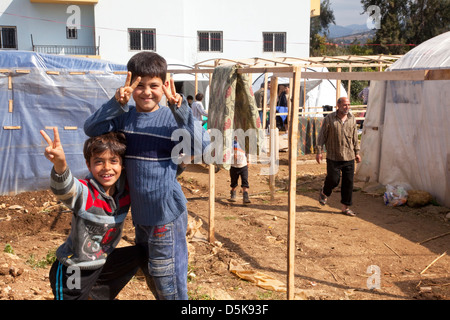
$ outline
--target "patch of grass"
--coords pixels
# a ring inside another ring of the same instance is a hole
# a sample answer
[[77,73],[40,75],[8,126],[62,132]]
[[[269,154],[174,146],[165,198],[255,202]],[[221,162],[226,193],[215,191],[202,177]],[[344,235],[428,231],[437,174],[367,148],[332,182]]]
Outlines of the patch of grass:
[[54,263],[55,260],[56,262],[56,255],[54,250],[50,250],[47,254],[45,258],[37,261],[34,255],[35,254],[31,254],[29,258],[27,259],[26,263],[30,265],[33,269],[38,268],[45,268],[50,265]]
[[5,245],[4,252],[12,254],[14,254],[14,251],[11,245],[9,243]]
[[189,300],[214,300],[211,296],[205,293],[201,293],[200,291],[201,287],[199,287],[194,290],[195,291],[188,291],[188,294]]
[[260,300],[278,300],[281,298],[279,293],[269,290],[264,292],[258,291],[257,294],[257,298]]

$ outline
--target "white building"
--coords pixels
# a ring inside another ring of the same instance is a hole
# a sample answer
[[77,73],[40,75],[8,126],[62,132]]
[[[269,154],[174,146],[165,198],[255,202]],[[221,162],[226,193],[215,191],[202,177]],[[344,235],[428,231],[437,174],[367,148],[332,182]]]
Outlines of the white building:
[[155,51],[166,58],[169,62],[179,62],[188,65],[214,58],[225,58],[229,59],[259,57],[265,58],[280,57],[309,57],[310,14],[317,11],[318,0],[288,1],[277,3],[267,0],[254,1],[246,0],[230,0],[226,1],[212,0],[169,0],[163,1],[133,0],[2,0],[0,3],[0,26],[1,48],[51,53],[96,56],[115,63],[125,64],[132,55],[141,50]]

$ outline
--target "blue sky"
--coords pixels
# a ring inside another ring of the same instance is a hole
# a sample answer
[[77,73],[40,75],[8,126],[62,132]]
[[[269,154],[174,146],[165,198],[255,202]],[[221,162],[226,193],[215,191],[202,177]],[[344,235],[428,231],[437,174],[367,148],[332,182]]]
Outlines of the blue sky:
[[366,24],[366,21],[369,15],[360,13],[363,11],[360,0],[330,0],[330,6],[334,13],[336,25],[345,26],[353,24]]

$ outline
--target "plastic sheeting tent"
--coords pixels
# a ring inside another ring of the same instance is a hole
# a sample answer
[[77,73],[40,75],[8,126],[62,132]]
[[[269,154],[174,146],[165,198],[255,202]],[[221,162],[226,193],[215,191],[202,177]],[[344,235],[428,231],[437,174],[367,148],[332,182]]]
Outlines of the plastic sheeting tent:
[[[430,192],[441,205],[450,206],[450,130],[448,124],[450,106],[450,80],[424,81],[371,81],[370,94],[361,144],[362,163],[357,167],[356,178],[360,180],[388,185],[400,185],[418,190],[424,190]],[[425,42],[409,52],[390,67],[387,71],[433,69],[450,68],[450,31]]]
[[58,127],[68,163],[75,176],[84,177],[87,171],[82,151],[86,136],[82,130],[85,119],[113,95],[116,89],[124,83],[126,67],[122,65],[112,64],[101,60],[42,54],[24,51],[0,51],[0,116],[1,120],[0,135],[0,194],[11,194],[48,188],[50,171],[53,165],[42,155],[46,144],[38,130],[45,129],[52,136],[51,127]]
[[[300,88],[300,104],[303,112],[306,112],[308,117],[323,117],[322,113],[323,109],[316,107],[332,106],[332,110],[335,111],[336,99],[336,93],[337,81],[334,79],[303,79]],[[256,92],[264,81],[264,74],[260,74],[254,81],[252,87],[253,91]],[[324,67],[308,67],[304,69],[309,72],[328,72],[328,68]],[[289,84],[291,78],[280,77],[278,80],[278,84]],[[341,83],[340,88],[341,96],[347,97],[347,91]],[[272,73],[268,73],[269,79]]]

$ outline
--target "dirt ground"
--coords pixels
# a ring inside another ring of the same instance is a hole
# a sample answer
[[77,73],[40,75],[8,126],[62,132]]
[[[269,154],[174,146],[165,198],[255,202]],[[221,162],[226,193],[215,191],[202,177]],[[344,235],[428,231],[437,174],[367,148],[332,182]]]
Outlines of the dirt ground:
[[[369,193],[364,192],[362,183],[355,183],[353,208],[358,216],[350,217],[340,214],[339,190],[332,194],[327,205],[321,206],[316,199],[325,175],[325,164],[316,164],[311,156],[300,156],[297,167],[295,266],[295,298],[305,300],[448,300],[450,296],[450,257],[443,253],[450,252],[450,209],[435,204],[413,209],[407,206],[391,207],[384,205],[381,191]],[[251,165],[249,171],[251,204],[242,205],[242,194],[235,203],[228,202],[230,181],[228,171],[222,169],[216,174],[215,229],[215,243],[208,243],[209,217],[209,176],[207,166],[191,164],[179,178],[188,201],[188,207],[191,224],[188,233],[190,257],[188,287],[190,300],[285,300],[287,277],[287,209],[288,197],[287,186],[288,170],[287,153],[280,153],[280,166],[276,178],[275,194],[271,200],[268,176],[259,174],[263,165]],[[67,236],[70,226],[70,212],[56,201],[49,190],[23,193],[15,196],[0,196],[0,300],[53,300],[48,279],[49,263],[54,256],[54,252]],[[119,294],[119,300],[137,300],[154,299],[140,273]],[[129,214],[120,246],[133,244],[134,231]],[[236,273],[231,271],[236,266],[244,271]]]

